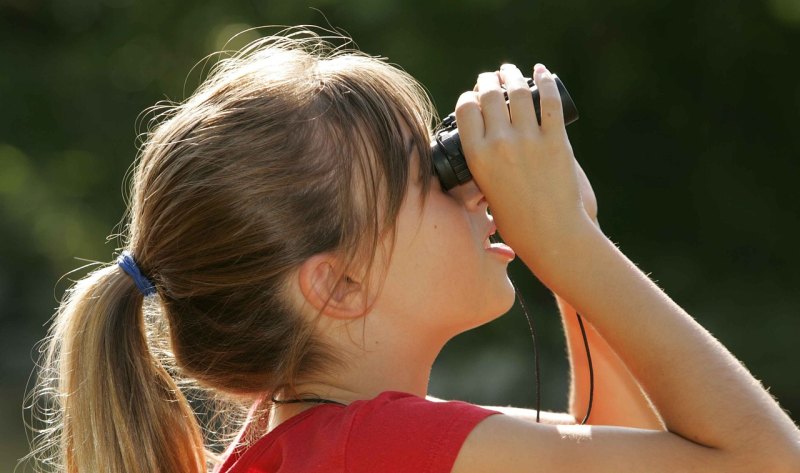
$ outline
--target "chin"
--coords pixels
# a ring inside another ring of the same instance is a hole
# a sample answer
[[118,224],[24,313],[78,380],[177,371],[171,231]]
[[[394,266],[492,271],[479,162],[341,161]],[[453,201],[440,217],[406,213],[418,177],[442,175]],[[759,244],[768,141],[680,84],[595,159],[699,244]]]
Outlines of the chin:
[[515,288],[507,274],[498,288],[494,292],[494,298],[491,304],[492,309],[495,314],[495,318],[500,316],[509,311],[514,304],[516,299],[516,293]]
[[501,316],[508,312],[514,304],[516,299],[516,294],[515,289],[509,279],[506,279],[507,284],[502,293],[497,296],[496,303],[496,307],[495,314],[491,321]]

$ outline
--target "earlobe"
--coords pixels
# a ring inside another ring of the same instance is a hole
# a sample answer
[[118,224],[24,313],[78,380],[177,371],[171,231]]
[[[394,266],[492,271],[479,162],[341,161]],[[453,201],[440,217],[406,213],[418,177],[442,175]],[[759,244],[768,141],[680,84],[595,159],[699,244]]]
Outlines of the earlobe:
[[366,305],[363,284],[346,275],[341,273],[341,263],[336,256],[328,253],[314,255],[303,262],[299,269],[298,275],[300,291],[307,302],[323,315],[335,318],[353,319],[364,315]]

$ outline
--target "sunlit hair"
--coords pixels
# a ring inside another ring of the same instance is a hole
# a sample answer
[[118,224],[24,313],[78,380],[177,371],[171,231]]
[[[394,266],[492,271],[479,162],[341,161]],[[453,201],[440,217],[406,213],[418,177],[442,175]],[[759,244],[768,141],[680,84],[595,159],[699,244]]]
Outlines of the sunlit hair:
[[393,241],[394,223],[411,177],[419,171],[411,168],[402,128],[407,127],[420,154],[422,189],[427,190],[432,176],[428,145],[435,114],[426,93],[411,76],[380,59],[334,45],[307,29],[293,29],[254,42],[232,56],[218,61],[205,81],[188,100],[162,113],[157,125],[147,135],[134,168],[129,216],[122,242],[157,288],[156,297],[144,299],[132,280],[116,264],[104,265],[76,283],[67,293],[46,340],[34,403],[34,416],[47,424],[38,434],[34,454],[43,470],[73,472],[202,472],[213,464],[203,427],[179,386],[192,383],[244,406],[274,394],[291,394],[296,380],[309,378],[342,360],[314,335],[312,322],[298,315],[286,295],[288,276],[313,254],[335,252],[353,269],[368,271],[385,240]]

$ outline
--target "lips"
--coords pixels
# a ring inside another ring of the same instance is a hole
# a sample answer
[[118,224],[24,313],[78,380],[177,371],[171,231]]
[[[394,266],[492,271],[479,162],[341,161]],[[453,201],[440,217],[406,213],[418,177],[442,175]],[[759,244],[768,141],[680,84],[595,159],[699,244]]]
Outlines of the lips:
[[486,236],[483,243],[484,249],[498,255],[507,261],[513,260],[516,256],[514,250],[506,244],[500,243],[491,243],[490,237],[496,233],[496,226],[493,221],[490,221],[490,225],[486,233]]
[[490,248],[491,244],[490,237],[496,233],[496,226],[493,221],[490,221],[490,225],[486,233],[484,234],[486,235],[483,242],[484,248],[485,249],[486,249]]

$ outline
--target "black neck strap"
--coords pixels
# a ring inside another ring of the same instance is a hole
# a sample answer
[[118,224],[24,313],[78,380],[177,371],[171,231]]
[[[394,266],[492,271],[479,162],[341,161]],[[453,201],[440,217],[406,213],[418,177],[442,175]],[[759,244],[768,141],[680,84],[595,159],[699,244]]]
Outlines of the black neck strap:
[[304,398],[282,399],[277,399],[273,396],[271,400],[273,404],[284,404],[307,403],[320,403],[335,404],[343,406],[347,406],[344,403],[337,401],[315,397]]

